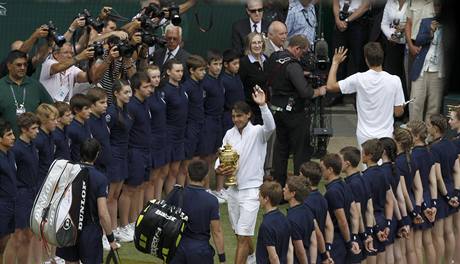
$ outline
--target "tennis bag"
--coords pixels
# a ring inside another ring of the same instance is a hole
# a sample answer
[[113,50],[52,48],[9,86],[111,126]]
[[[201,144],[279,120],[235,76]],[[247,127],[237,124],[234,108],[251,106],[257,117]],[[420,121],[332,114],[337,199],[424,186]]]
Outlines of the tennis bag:
[[30,217],[30,226],[34,234],[41,238],[46,247],[48,243],[60,247],[66,247],[76,245],[78,234],[82,230],[85,217],[85,211],[87,203],[87,193],[89,193],[89,177],[88,170],[84,168],[79,164],[75,164],[65,160],[55,160],[49,169],[48,174],[35,200]]
[[[189,217],[181,210],[183,199],[183,188],[180,186],[176,186],[164,201],[153,200],[149,201],[137,219],[135,229],[134,242],[135,246],[139,251],[147,254],[151,254],[163,260],[164,263],[168,263],[173,259]],[[179,195],[178,205],[177,207],[172,205],[168,202],[175,194]]]

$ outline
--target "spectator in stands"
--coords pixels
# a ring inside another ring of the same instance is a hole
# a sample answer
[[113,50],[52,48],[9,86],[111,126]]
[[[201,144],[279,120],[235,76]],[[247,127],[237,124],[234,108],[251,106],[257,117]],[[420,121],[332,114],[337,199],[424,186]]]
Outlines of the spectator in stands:
[[264,54],[267,58],[271,56],[272,53],[277,51],[284,50],[287,45],[286,40],[287,42],[287,34],[288,36],[287,28],[285,24],[279,21],[273,21],[270,25],[268,29],[268,38],[265,38],[265,49]]
[[249,21],[246,17],[233,23],[232,28],[232,45],[233,49],[240,52],[240,54],[243,54],[245,49],[245,40],[247,35],[252,32],[259,33],[267,33],[268,28],[268,24],[263,18],[263,0],[247,0],[246,7],[246,12],[249,17]]
[[290,37],[296,35],[302,35],[308,39],[311,48],[315,47],[314,46],[316,30],[317,23],[316,18],[316,13],[313,0],[294,0],[289,2],[289,9],[286,20],[286,24],[288,29],[288,36]]
[[183,64],[184,69],[186,69],[186,62],[190,54],[186,50],[181,47],[182,39],[182,28],[177,26],[172,25],[168,25],[166,28],[165,36],[167,43],[165,48],[161,48],[155,51],[154,56],[153,54],[154,63],[159,66],[162,72],[165,64],[169,60],[174,58]]
[[251,107],[252,112],[254,115],[252,122],[254,125],[258,124],[262,124],[262,117],[258,105],[253,102],[252,98],[253,88],[257,85],[264,89],[265,94],[269,96],[268,92],[265,88],[266,80],[267,76],[265,71],[268,63],[267,57],[263,53],[265,49],[265,43],[262,35],[258,33],[252,32],[246,37],[246,43],[245,56],[240,59],[240,77],[244,87],[246,101]]

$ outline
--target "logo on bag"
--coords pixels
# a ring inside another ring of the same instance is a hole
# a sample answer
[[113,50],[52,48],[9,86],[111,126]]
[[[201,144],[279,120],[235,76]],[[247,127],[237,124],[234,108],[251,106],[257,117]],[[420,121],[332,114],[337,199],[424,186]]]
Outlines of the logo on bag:
[[67,231],[68,230],[71,228],[71,220],[70,218],[66,218],[63,226],[63,229]]
[[161,234],[162,232],[162,228],[158,227],[157,231],[156,231],[152,240],[151,247],[151,252],[156,253],[158,250],[158,246],[160,239]]
[[6,3],[0,3],[0,16],[6,16],[7,12],[6,6],[5,8]]
[[86,185],[86,181],[82,181],[81,201],[80,207],[79,218],[78,226],[78,230],[82,230],[83,226],[84,214],[85,209],[86,193],[87,186]]

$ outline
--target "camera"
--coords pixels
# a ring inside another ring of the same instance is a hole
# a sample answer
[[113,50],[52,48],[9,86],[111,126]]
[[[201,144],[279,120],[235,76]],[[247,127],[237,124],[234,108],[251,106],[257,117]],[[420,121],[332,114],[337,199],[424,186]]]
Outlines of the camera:
[[103,26],[104,28],[104,23],[97,18],[92,17],[90,13],[87,9],[84,9],[82,13],[78,13],[77,17],[81,17],[85,18],[85,24],[90,26],[99,33],[102,32]]
[[99,42],[94,42],[94,43],[89,46],[89,47],[93,47],[94,51],[94,56],[95,58],[102,57],[104,53],[104,50],[103,43]]
[[66,40],[64,36],[57,33],[57,29],[51,20],[46,25],[48,28],[48,34],[47,38],[54,41],[57,46],[60,47],[66,42]]
[[179,10],[179,6],[173,3],[169,8],[168,10],[169,12],[169,19],[170,19],[172,24],[176,26],[178,26],[181,24],[182,20],[180,16]]
[[350,15],[349,9],[350,5],[350,1],[349,0],[345,0],[344,5],[342,9],[343,10],[340,10],[339,14],[339,18],[342,22],[343,21],[349,17]]
[[163,12],[161,8],[155,4],[154,3],[150,3],[145,9],[144,14],[150,18],[157,18],[161,19],[165,17],[165,12]]
[[141,34],[142,42],[148,46],[151,47],[157,45],[161,46],[165,46],[167,42],[165,38],[160,36],[156,36],[148,31],[144,30],[141,30],[140,32]]
[[107,41],[108,44],[112,47],[112,46],[116,46],[119,53],[121,57],[128,58],[132,57],[133,53],[134,52],[136,48],[130,44],[129,44],[128,40],[121,40],[117,37],[110,37]]

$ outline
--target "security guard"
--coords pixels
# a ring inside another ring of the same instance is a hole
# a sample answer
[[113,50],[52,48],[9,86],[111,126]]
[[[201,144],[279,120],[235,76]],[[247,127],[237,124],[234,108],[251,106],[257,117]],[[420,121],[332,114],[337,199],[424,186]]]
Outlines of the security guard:
[[274,178],[284,187],[287,174],[287,166],[290,153],[294,154],[294,174],[298,175],[301,164],[309,159],[311,154],[309,137],[310,115],[306,109],[311,99],[326,94],[326,85],[314,90],[304,76],[304,72],[299,62],[299,58],[308,50],[309,46],[308,41],[304,36],[298,35],[294,35],[290,39],[286,50],[273,53],[270,59],[269,72],[272,79],[268,79],[268,85],[272,92],[271,105],[271,109],[273,113],[276,125],[276,138],[274,150],[273,171]]

